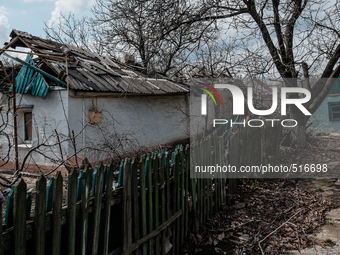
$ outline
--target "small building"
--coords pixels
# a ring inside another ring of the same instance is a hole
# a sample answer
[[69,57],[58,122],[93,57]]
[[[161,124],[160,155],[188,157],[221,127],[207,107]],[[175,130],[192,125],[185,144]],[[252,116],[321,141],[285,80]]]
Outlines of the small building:
[[[16,94],[18,146],[20,162],[30,153],[26,162],[47,166],[56,166],[61,165],[70,158],[87,157],[90,162],[111,158],[125,153],[141,150],[147,153],[147,148],[164,148],[162,145],[189,138],[188,105],[189,87],[175,82],[159,74],[147,75],[142,67],[135,63],[124,63],[110,59],[109,57],[89,52],[82,49],[40,38],[14,29],[10,34],[11,40],[6,44],[5,49],[25,48],[34,54],[28,54],[25,61],[11,56],[5,51],[1,53],[23,65],[16,77]],[[3,156],[9,149],[5,141],[1,141]],[[9,125],[9,133],[13,134],[13,125]],[[12,147],[11,161],[14,157]]]
[[336,133],[340,135],[340,79],[336,79],[330,91],[325,99],[319,107],[310,118],[307,125],[312,133],[319,134],[327,134]]

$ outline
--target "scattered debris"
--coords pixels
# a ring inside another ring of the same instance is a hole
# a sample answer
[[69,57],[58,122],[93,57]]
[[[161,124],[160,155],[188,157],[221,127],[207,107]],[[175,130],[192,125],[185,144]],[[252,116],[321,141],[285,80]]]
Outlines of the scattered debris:
[[[224,210],[215,214],[205,225],[200,227],[199,234],[191,234],[191,242],[194,247],[185,246],[183,250],[183,254],[196,254],[198,249],[202,249],[202,254],[209,254],[204,252],[207,248],[213,254],[276,254],[296,249],[300,250],[315,243],[315,242],[309,235],[317,228],[325,223],[325,214],[333,207],[331,203],[324,200],[321,193],[313,191],[307,191],[296,186],[296,182],[292,180],[270,180],[256,180],[254,189],[249,189],[254,182],[247,180],[240,180],[240,184],[235,194],[235,206],[228,207]],[[210,248],[212,245],[218,247],[221,242],[234,248],[232,253],[224,253],[226,250],[217,251]]]

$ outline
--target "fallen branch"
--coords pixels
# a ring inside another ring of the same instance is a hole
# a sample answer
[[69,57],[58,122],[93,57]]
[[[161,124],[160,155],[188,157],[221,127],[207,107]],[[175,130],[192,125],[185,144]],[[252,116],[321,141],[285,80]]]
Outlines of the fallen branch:
[[292,216],[285,222],[273,231],[270,233],[263,239],[258,243],[261,251],[262,255],[264,255],[264,253],[260,244],[262,242],[265,240],[274,233],[286,224],[299,213],[303,210],[301,209]]
[[252,222],[256,221],[253,219],[251,220],[241,224],[234,227],[229,228],[222,231],[213,230],[209,229],[202,225],[203,228],[210,232],[227,232],[231,230],[233,230],[240,227],[245,225],[251,222]]

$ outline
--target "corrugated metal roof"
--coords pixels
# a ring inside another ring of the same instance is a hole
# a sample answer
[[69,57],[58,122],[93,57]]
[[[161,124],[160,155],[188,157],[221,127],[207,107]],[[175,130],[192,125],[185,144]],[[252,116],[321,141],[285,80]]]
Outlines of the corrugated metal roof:
[[[34,70],[25,65],[23,65],[18,74],[16,78],[16,92],[22,94],[30,94],[36,96],[46,96],[48,89],[46,82],[40,73],[35,72]],[[34,66],[35,65],[33,61],[29,55],[27,55],[26,60],[27,63]]]
[[[13,43],[12,47],[28,45],[31,50],[36,53],[42,53],[53,56],[68,56],[69,83],[70,89],[81,91],[110,92],[117,93],[157,94],[180,93],[189,93],[188,87],[184,85],[175,83],[163,76],[160,78],[154,78],[148,77],[141,72],[141,68],[137,66],[131,66],[117,62],[107,57],[81,49],[71,45],[62,44],[34,36],[24,32],[13,29],[10,36],[13,38],[20,37],[18,41]],[[55,77],[64,77],[64,83],[66,70],[65,62],[52,60],[51,58],[45,58],[41,57],[42,61],[51,69],[51,73],[55,73]],[[43,80],[42,75],[36,75],[36,79],[32,84],[32,93],[45,94],[47,85]],[[31,81],[34,72],[25,66],[20,75]],[[26,89],[20,88],[21,93]],[[20,81],[24,78],[16,77]]]

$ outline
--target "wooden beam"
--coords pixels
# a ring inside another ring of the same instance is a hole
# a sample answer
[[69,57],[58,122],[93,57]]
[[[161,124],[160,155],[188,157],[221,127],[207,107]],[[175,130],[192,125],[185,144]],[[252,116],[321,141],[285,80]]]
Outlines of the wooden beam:
[[179,210],[166,221],[162,224],[157,227],[156,229],[149,234],[143,238],[139,239],[136,243],[132,244],[127,250],[123,252],[123,255],[131,254],[134,251],[143,244],[152,238],[156,236],[161,232],[179,217],[182,215],[182,210]]

